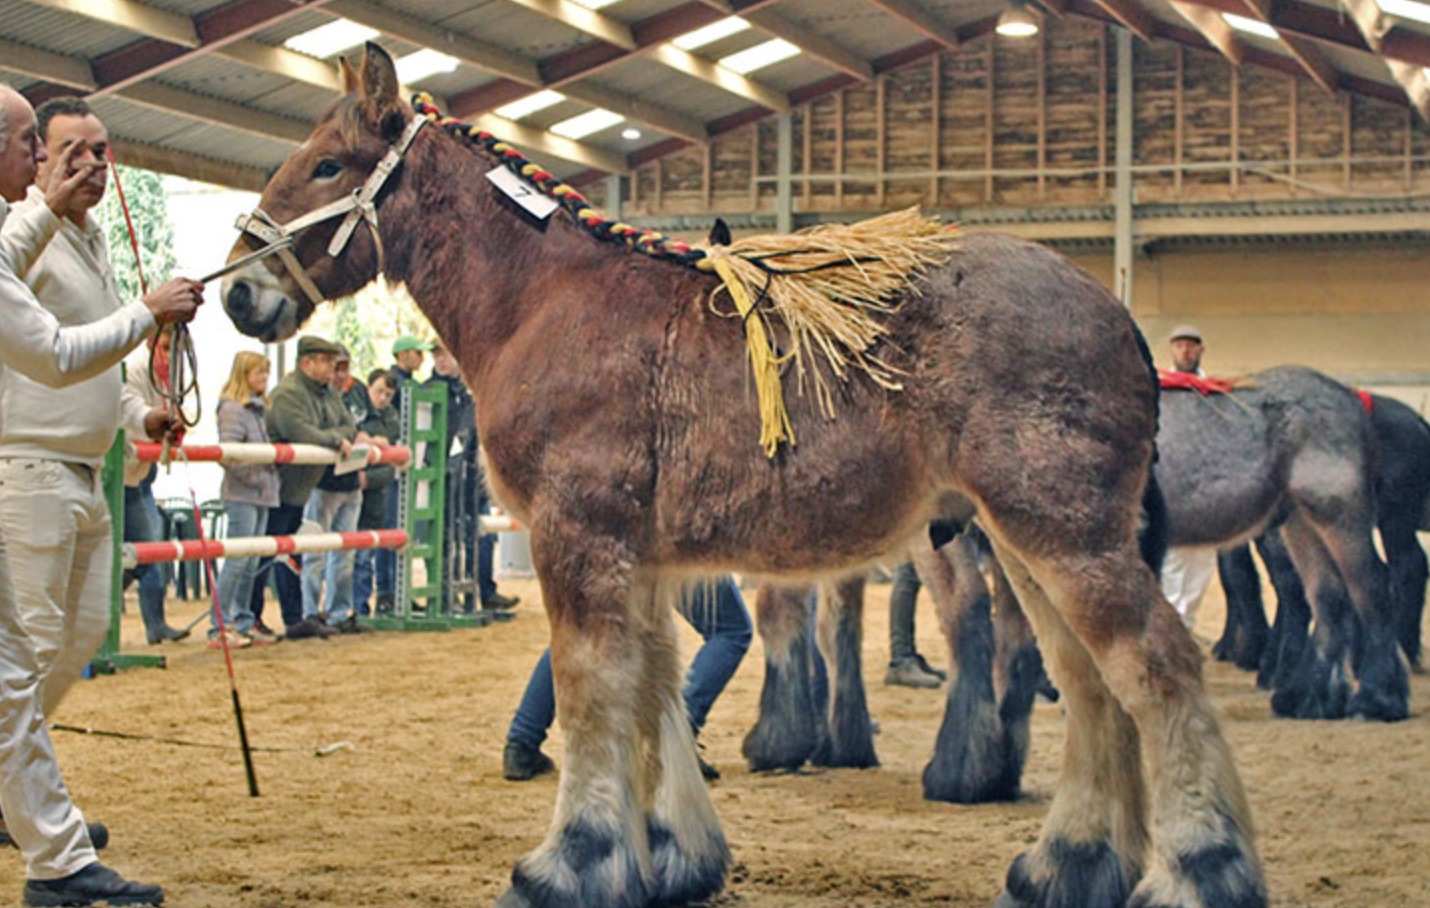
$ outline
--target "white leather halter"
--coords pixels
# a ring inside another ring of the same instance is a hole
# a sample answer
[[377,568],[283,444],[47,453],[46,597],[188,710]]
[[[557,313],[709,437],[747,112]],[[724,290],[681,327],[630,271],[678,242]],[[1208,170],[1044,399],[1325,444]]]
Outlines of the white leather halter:
[[395,170],[427,118],[418,114],[407,125],[402,134],[390,147],[363,185],[351,194],[283,224],[279,223],[260,208],[238,217],[235,226],[239,231],[256,237],[266,243],[263,247],[229,263],[221,270],[203,279],[208,281],[276,254],[315,306],[323,302],[325,298],[293,251],[297,236],[305,229],[339,216],[344,216],[326,251],[333,258],[340,256],[360,223],[368,224],[377,252],[379,273],[384,269],[384,253],[379,232],[375,199],[389,177]]

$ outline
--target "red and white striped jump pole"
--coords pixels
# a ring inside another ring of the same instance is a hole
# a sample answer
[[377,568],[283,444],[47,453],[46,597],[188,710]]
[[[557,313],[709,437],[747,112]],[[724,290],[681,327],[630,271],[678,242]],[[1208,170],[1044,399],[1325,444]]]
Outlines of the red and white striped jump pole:
[[[336,464],[340,456],[336,450],[316,445],[299,444],[221,443],[201,445],[189,444],[169,449],[172,459],[185,459],[191,463],[204,462],[272,464]],[[378,454],[370,463],[405,465],[411,460],[411,450],[407,446],[369,444]],[[164,455],[164,445],[153,442],[139,442],[134,445],[139,462],[158,463]]]
[[399,548],[407,544],[408,536],[404,530],[391,529],[385,530],[302,534],[278,536],[199,540],[124,543],[122,558],[125,569],[152,563],[205,560],[219,558],[244,558],[337,551],[383,548]]

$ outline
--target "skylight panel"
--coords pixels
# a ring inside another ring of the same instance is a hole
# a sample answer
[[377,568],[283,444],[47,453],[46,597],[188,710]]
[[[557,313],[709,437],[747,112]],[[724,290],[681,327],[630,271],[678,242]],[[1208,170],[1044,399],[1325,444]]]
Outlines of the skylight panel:
[[731,16],[677,37],[671,43],[684,50],[690,51],[751,28],[749,21],[737,16]]
[[403,84],[412,84],[433,75],[454,71],[459,62],[456,58],[429,48],[425,48],[396,60],[396,67],[398,78]]
[[565,100],[566,96],[559,92],[551,90],[544,90],[527,96],[496,109],[494,113],[498,116],[511,120],[519,120],[531,114],[550,107]]
[[345,19],[339,19],[307,31],[288,39],[282,46],[323,60],[378,36],[378,31]]
[[777,38],[719,59],[719,64],[738,73],[746,74],[794,56],[800,53],[799,47],[783,39]]
[[611,5],[619,0],[573,0],[578,4],[592,10],[598,10]]
[[1273,40],[1279,40],[1280,36],[1272,26],[1264,22],[1227,13],[1223,13],[1223,18],[1233,29]]
[[551,132],[569,139],[576,140],[591,134],[618,124],[625,120],[622,115],[601,108],[597,108],[557,123],[550,127]]
[[1378,0],[1380,8],[1384,13],[1419,22],[1430,24],[1430,4],[1413,0]]

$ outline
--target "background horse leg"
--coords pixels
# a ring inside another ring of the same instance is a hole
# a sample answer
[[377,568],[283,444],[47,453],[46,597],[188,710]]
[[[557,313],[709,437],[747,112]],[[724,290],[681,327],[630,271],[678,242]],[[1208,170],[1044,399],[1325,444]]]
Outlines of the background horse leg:
[[813,686],[813,664],[815,643],[810,601],[814,591],[812,587],[784,587],[764,583],[756,593],[757,629],[762,641],[766,662],[758,721],[744,739],[742,752],[751,771],[793,770],[803,766],[828,733],[820,728],[826,721],[823,703],[816,702]]
[[997,647],[994,668],[994,685],[1009,763],[1007,767],[1014,794],[1018,791],[1030,741],[1030,719],[1036,694],[1042,692],[1055,702],[1060,694],[1051,684],[1032,628],[997,558],[991,552],[986,571],[993,595],[994,634]]
[[1274,529],[1257,538],[1256,546],[1277,595],[1276,617],[1258,674],[1257,684],[1260,688],[1274,690],[1289,684],[1293,674],[1300,664],[1307,646],[1311,616],[1311,608],[1302,582],[1279,531]]
[[861,574],[821,586],[823,602],[817,616],[820,647],[832,672],[832,695],[830,699],[828,748],[819,748],[811,759],[814,764],[829,767],[866,768],[880,765],[874,748],[872,728],[862,674],[862,646],[864,578]]
[[1313,512],[1307,514],[1308,520],[1327,550],[1344,582],[1361,623],[1362,632],[1354,648],[1357,688],[1348,709],[1353,716],[1384,721],[1399,721],[1408,717],[1409,679],[1399,642],[1396,609],[1387,569],[1375,551],[1370,530],[1354,524],[1344,515],[1334,522],[1322,520]]
[[680,589],[659,590],[656,585],[647,585],[640,592],[659,592],[641,603],[645,628],[640,635],[645,673],[637,709],[638,724],[645,744],[647,769],[642,778],[654,782],[654,791],[646,796],[651,805],[647,824],[653,874],[652,903],[662,905],[677,905],[705,899],[721,890],[731,855],[698,765],[691,726],[680,691],[682,668],[672,606]]
[[[512,875],[512,886],[498,903],[498,908],[643,908],[651,902],[655,882],[647,833],[651,765],[637,720],[637,709],[648,708],[653,698],[679,698],[679,672],[667,672],[669,690],[648,691],[642,633],[648,629],[636,606],[653,595],[648,585],[632,594],[634,557],[619,540],[595,538],[574,525],[545,533],[540,526],[532,526],[532,552],[552,630],[552,664],[559,719],[566,740],[553,826],[541,846],[518,861]],[[652,718],[642,720],[648,736]]]
[[1282,717],[1304,719],[1339,719],[1345,717],[1351,693],[1348,662],[1355,635],[1355,622],[1346,586],[1319,536],[1302,515],[1296,514],[1280,529],[1287,551],[1303,586],[1310,594],[1311,607],[1316,619],[1313,630],[1307,638],[1299,660],[1283,677],[1283,681],[1275,689],[1271,702],[1273,713]]
[[1148,841],[1145,794],[1137,730],[1106,686],[1088,651],[1024,567],[1006,548],[995,545],[1001,564],[1040,641],[1050,674],[1061,692],[1068,719],[1062,777],[1036,845],[1014,861],[995,908],[1122,908],[1141,875]]
[[1225,629],[1221,638],[1213,647],[1212,654],[1217,660],[1233,662],[1237,667],[1250,671],[1258,669],[1266,643],[1268,631],[1261,591],[1261,578],[1248,545],[1244,544],[1218,554],[1218,570],[1225,595],[1227,612]]
[[920,551],[914,555],[915,566],[934,600],[941,627],[949,647],[952,679],[947,691],[945,711],[933,756],[922,775],[925,799],[961,803],[980,803],[1017,797],[1022,760],[1007,752],[1004,726],[999,715],[994,686],[994,660],[997,649],[991,613],[991,597],[976,559],[976,543],[969,532],[936,551]]
[[1416,535],[1419,514],[1409,514],[1402,510],[1380,516],[1381,541],[1386,552],[1397,615],[1397,634],[1401,648],[1412,668],[1422,672],[1421,653],[1421,628],[1425,603],[1428,571],[1426,555]]

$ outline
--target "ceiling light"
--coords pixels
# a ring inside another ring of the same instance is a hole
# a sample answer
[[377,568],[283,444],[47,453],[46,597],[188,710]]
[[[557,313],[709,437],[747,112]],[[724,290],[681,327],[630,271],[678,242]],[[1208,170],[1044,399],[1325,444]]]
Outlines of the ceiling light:
[[1023,3],[1013,2],[1001,12],[994,30],[1000,35],[1008,37],[1028,37],[1038,34],[1040,26],[1037,18]]
[[548,108],[565,100],[566,96],[559,92],[551,90],[544,90],[539,92],[529,95],[496,109],[494,113],[498,116],[511,120],[519,120],[533,113]]
[[1430,23],[1430,4],[1413,0],[1378,0],[1380,9],[1387,14],[1424,23]]
[[615,125],[623,121],[622,115],[601,108],[597,108],[550,126],[551,132],[569,139],[575,140]]
[[456,58],[429,48],[425,48],[396,60],[396,68],[399,81],[405,84],[412,84],[435,74],[451,72],[455,70],[459,62]]
[[750,23],[741,17],[732,16],[682,35],[672,40],[672,44],[679,48],[689,51],[751,28]]
[[309,30],[286,40],[283,46],[289,49],[322,59],[327,58],[378,36],[378,31],[345,19],[339,19]]
[[789,58],[800,53],[799,47],[783,39],[777,38],[719,59],[719,64],[738,73],[745,74]]
[[633,127],[628,127],[622,131],[621,135],[623,139],[630,141],[638,140],[642,137],[642,133],[640,129]]
[[1264,22],[1223,12],[1222,17],[1233,29],[1273,40],[1279,40],[1280,37],[1275,28]]

